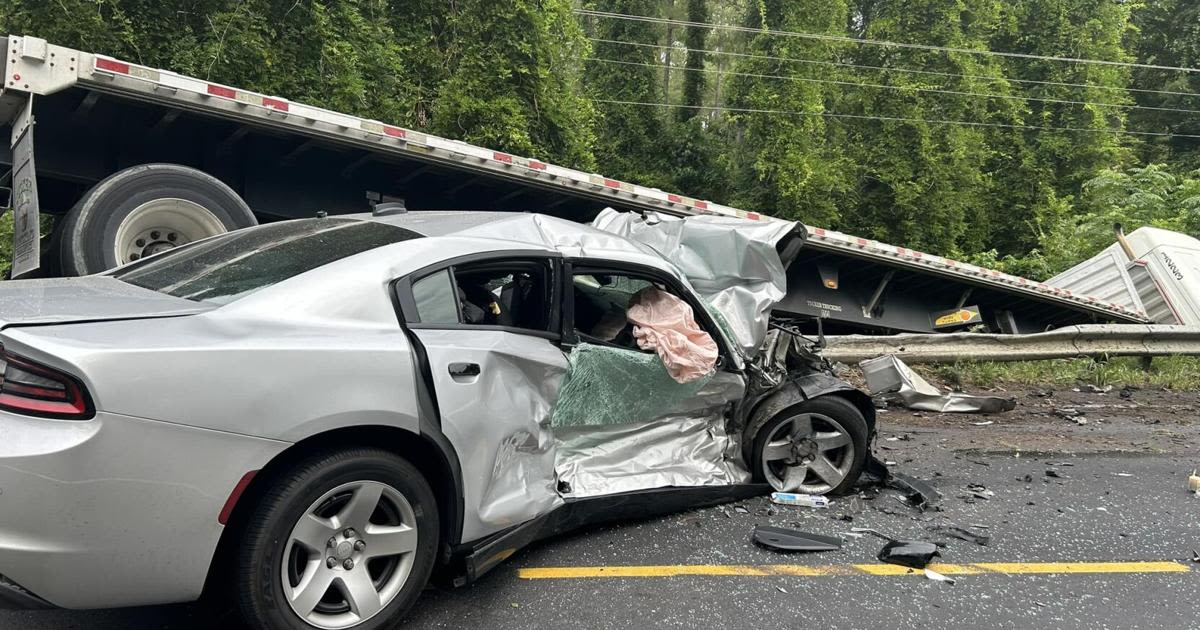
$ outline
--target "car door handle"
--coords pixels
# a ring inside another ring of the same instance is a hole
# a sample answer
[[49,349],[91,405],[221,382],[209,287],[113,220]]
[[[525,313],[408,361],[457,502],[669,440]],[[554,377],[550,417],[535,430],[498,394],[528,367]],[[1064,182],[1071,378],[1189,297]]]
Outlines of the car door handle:
[[450,376],[454,378],[471,377],[478,376],[481,372],[480,365],[476,363],[462,362],[449,363],[448,370]]

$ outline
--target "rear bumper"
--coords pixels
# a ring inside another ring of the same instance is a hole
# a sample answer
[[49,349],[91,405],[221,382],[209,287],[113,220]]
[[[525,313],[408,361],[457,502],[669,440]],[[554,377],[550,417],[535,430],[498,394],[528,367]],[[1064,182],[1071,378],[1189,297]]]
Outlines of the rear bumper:
[[0,575],[0,609],[14,609],[33,610],[54,608],[52,605],[15,583]]
[[222,528],[216,519],[226,499],[244,473],[261,467],[288,444],[284,443],[101,412],[88,421],[47,420],[0,412],[0,555],[0,605],[27,607],[99,608],[190,601],[200,595]]

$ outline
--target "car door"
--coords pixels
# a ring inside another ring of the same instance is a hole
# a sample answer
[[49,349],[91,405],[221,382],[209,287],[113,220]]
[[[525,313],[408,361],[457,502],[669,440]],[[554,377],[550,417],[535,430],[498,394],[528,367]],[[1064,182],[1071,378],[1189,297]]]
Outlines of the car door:
[[475,540],[549,512],[563,502],[556,490],[554,443],[550,430],[550,415],[567,365],[566,356],[560,348],[559,263],[555,257],[540,255],[473,257],[411,275],[396,285],[407,327],[424,350],[443,431],[455,449],[462,467],[464,508],[463,542]]
[[[742,483],[750,480],[735,439],[730,436],[726,424],[732,408],[745,394],[745,378],[731,369],[731,348],[722,339],[716,323],[701,301],[676,278],[659,269],[611,261],[575,259],[564,267],[564,335],[567,346],[573,348],[571,373],[563,388],[555,415],[554,433],[557,442],[560,489],[573,498],[672,486],[680,487]],[[630,299],[636,292],[652,285],[687,302],[697,323],[717,341],[722,356],[712,374],[689,384],[672,381],[656,354],[638,348],[625,313]]]

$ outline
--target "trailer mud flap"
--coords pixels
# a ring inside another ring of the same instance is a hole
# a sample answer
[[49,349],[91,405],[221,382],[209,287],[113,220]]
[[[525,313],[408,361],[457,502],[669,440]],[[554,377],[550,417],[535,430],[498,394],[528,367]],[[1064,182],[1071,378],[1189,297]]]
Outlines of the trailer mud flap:
[[36,271],[40,265],[40,212],[37,193],[33,138],[34,134],[33,99],[32,94],[13,123],[11,143],[13,159],[13,167],[11,204],[13,209],[13,232],[11,277],[16,279]]

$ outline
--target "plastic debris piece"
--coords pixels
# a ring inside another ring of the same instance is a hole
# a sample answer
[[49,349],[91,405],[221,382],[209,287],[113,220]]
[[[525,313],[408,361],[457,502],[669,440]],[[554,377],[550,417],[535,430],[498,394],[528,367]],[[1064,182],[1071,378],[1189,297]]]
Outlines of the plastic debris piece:
[[770,497],[771,501],[776,504],[807,507],[818,508],[827,508],[829,505],[829,500],[826,496],[797,493],[777,492],[773,492]]
[[1133,477],[1134,475],[1130,473],[1126,473],[1121,472],[1117,473],[1112,473],[1116,476],[1121,477]]
[[1197,470],[1194,469],[1192,474],[1188,477],[1188,488],[1190,492],[1196,493],[1200,493],[1200,475],[1197,475]]
[[1067,478],[1060,473],[1056,470],[1052,469],[1048,469],[1044,472],[1046,477],[1057,478]]
[[936,506],[942,500],[942,495],[927,482],[902,473],[893,473],[887,485],[904,493],[907,503],[923,510]]
[[988,420],[990,421],[976,422],[975,422],[970,423],[974,426],[986,426],[994,424],[994,421]]
[[771,550],[785,552],[809,552],[837,550],[841,548],[842,540],[838,538],[791,529],[769,526],[755,526],[752,535],[752,540],[757,544]]
[[987,546],[990,541],[990,535],[982,533],[975,532],[965,528],[953,525],[931,525],[926,527],[928,531],[941,534],[983,546]]
[[955,583],[955,579],[949,577],[925,567],[924,573],[927,578],[931,580],[949,583],[951,585]]
[[1192,561],[1195,563],[1200,563],[1200,553],[1193,549],[1192,552]]
[[916,569],[924,569],[931,563],[933,558],[940,556],[937,546],[931,542],[910,540],[892,540],[881,549],[877,556],[880,561]]
[[850,528],[852,533],[864,534],[871,534],[887,541],[893,541],[894,539],[878,531],[871,528],[859,527]]

